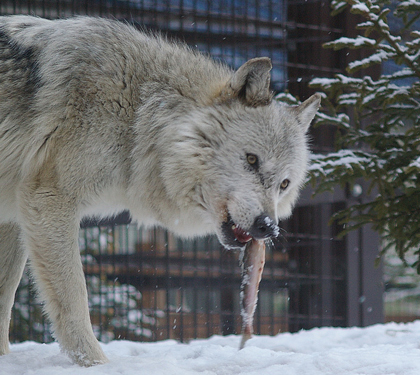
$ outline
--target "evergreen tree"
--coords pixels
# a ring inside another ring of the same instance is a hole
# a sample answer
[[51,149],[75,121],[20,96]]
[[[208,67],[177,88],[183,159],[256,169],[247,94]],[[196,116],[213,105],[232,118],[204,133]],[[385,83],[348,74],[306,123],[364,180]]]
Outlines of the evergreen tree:
[[[420,84],[420,33],[419,29],[420,1],[411,0],[407,1],[333,0],[332,4],[333,14],[347,11],[359,15],[362,20],[357,27],[358,35],[352,38],[343,37],[325,44],[324,48],[343,49],[367,49],[367,57],[350,63],[347,68],[347,74],[338,74],[333,79],[318,78],[311,81],[311,86],[324,93],[323,110],[316,118],[316,124],[334,124],[338,129],[337,152],[326,155],[314,155],[311,170],[311,180],[318,192],[334,189],[337,185],[353,187],[361,177],[369,182],[369,192],[375,194],[371,201],[354,205],[336,214],[334,218],[346,223],[345,233],[366,224],[371,224],[384,238],[383,253],[393,247],[402,259],[407,251],[414,250],[417,255],[415,265],[420,274]],[[377,79],[361,74],[363,69],[380,64],[381,73]],[[294,98],[289,95],[282,95],[278,99],[293,104]]]

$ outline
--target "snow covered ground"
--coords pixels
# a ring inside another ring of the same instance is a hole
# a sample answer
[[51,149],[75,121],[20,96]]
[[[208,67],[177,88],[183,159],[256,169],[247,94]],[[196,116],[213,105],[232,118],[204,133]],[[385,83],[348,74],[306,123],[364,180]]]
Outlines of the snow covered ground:
[[236,336],[221,337],[216,336],[206,340],[196,340],[188,344],[179,344],[173,341],[167,341],[156,343],[139,343],[124,341],[115,341],[103,345],[104,350],[110,359],[110,363],[90,368],[81,368],[72,364],[66,356],[61,354],[57,344],[41,344],[30,342],[11,345],[11,354],[0,358],[0,375],[66,375],[106,375],[110,374],[127,375],[236,375],[241,374],[252,375],[329,375],[420,375],[420,321],[412,323],[404,324],[391,323],[363,328],[325,328],[302,331],[296,334],[284,333],[275,337],[259,336],[249,340],[245,349],[238,351],[240,338]]

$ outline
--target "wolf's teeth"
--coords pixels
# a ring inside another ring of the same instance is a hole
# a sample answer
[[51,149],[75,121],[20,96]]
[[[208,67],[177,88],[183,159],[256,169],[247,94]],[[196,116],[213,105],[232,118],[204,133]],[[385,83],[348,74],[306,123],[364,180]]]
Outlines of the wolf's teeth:
[[232,226],[232,230],[235,230],[236,229],[236,225],[234,223]]

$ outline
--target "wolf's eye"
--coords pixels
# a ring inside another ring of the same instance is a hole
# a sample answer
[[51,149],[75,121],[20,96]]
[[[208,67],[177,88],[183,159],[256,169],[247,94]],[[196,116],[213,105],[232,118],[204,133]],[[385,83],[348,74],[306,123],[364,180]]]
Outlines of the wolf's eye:
[[281,190],[285,190],[289,185],[290,181],[288,179],[284,179],[281,183],[280,186]]
[[247,161],[247,162],[252,166],[256,167],[258,164],[258,157],[254,154],[248,154],[246,155]]

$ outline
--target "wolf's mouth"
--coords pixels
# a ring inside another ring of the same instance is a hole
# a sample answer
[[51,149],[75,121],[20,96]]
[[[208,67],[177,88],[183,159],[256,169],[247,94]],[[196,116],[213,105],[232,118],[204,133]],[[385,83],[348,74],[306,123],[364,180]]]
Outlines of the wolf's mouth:
[[275,222],[266,215],[262,214],[256,218],[254,224],[246,231],[233,221],[232,217],[228,213],[226,221],[222,223],[221,229],[223,237],[223,245],[227,248],[243,248],[250,240],[262,240],[279,236],[279,227]]
[[222,231],[224,239],[223,244],[226,248],[243,248],[248,242],[252,240],[251,234],[243,229],[233,221],[229,214],[226,221],[222,223]]
[[244,244],[248,242],[252,239],[252,236],[247,232],[237,225],[235,224],[232,225],[232,230],[237,241]]

